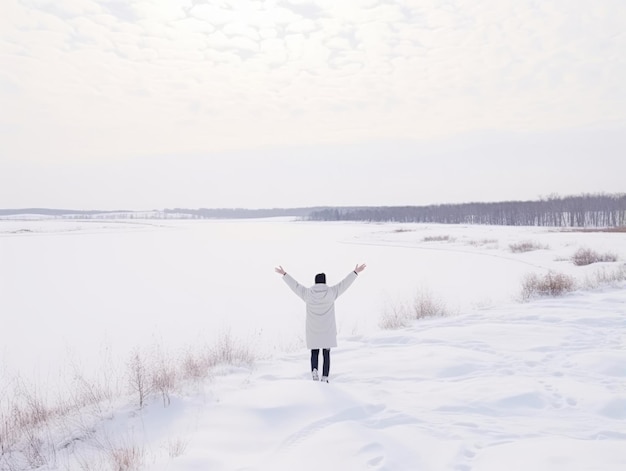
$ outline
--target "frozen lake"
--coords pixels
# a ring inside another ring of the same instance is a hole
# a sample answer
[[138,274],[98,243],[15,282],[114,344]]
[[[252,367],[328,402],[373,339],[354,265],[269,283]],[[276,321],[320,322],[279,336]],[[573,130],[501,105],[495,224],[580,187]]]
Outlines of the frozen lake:
[[[87,369],[106,358],[125,360],[132,349],[157,344],[173,350],[210,341],[227,332],[265,353],[303,348],[304,307],[272,270],[279,263],[302,284],[312,284],[315,272],[326,272],[330,283],[338,282],[358,263],[367,263],[368,269],[337,304],[339,337],[376,331],[381,314],[387,307],[407,302],[421,289],[442,300],[453,314],[511,302],[519,292],[520,280],[526,273],[555,267],[573,273],[572,265],[558,260],[559,255],[569,256],[578,245],[615,247],[616,234],[575,234],[532,228],[390,224],[326,223],[273,219],[236,221],[72,221],[66,220],[0,221],[0,338],[1,372],[50,381],[72,363]],[[525,239],[537,240],[551,249],[523,254],[511,254],[507,244]]]

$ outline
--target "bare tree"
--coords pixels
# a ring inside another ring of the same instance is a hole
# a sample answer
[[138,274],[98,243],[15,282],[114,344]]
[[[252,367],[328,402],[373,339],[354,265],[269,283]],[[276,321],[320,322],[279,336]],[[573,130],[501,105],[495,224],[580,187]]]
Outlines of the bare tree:
[[580,227],[620,227],[626,225],[626,194],[584,194],[576,196],[559,197],[556,193],[536,201],[511,201],[488,203],[473,203],[420,206],[385,207],[328,208],[314,211],[308,217],[313,220],[352,220],[374,222],[405,222],[459,224],[476,224],[522,226]]
[[133,353],[129,362],[129,383],[133,392],[137,393],[138,397],[138,403],[140,409],[144,407],[146,398],[149,393],[149,385],[147,375],[147,370],[146,365],[138,350],[135,350]]

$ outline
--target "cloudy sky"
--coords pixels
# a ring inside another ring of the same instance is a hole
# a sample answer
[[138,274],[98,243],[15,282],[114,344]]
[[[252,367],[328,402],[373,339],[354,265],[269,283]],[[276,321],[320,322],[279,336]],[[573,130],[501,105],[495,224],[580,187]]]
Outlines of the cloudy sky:
[[0,0],[0,208],[51,207],[86,209],[193,207],[282,207],[324,205],[377,205],[530,199],[553,193],[626,192],[626,3],[622,0],[116,0]]

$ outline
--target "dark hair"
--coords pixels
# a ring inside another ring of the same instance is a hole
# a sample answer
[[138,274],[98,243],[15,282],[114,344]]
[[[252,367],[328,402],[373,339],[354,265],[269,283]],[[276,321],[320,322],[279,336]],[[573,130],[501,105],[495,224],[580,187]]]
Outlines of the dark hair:
[[320,273],[315,276],[315,283],[318,284],[325,284],[326,282],[326,277],[325,273]]

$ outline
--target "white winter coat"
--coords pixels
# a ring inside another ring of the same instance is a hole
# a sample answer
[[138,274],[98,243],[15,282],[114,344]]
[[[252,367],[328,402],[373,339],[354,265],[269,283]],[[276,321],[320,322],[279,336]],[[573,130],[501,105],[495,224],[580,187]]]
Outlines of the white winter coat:
[[292,277],[288,274],[284,274],[283,278],[287,284],[306,304],[306,343],[308,349],[326,349],[337,346],[337,333],[335,315],[334,302],[354,281],[358,275],[354,271],[349,274],[339,283],[333,286],[329,286],[325,284],[316,284],[309,288],[300,284]]

